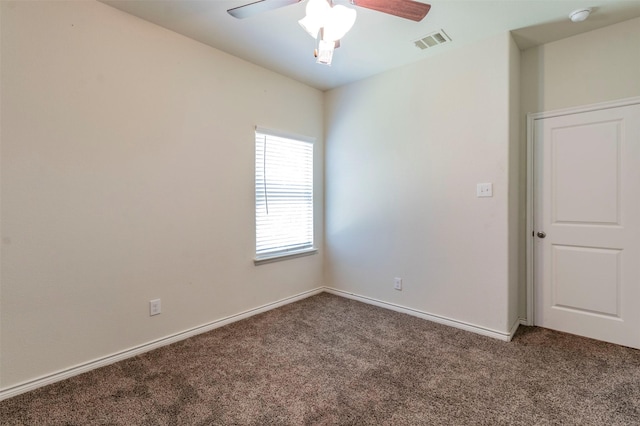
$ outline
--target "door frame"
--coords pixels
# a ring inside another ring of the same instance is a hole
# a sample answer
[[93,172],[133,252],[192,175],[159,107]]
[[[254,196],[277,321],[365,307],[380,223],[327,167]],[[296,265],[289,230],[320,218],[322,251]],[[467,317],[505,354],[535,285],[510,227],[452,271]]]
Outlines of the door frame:
[[527,157],[526,190],[526,318],[520,321],[522,325],[533,326],[535,323],[534,278],[534,244],[535,240],[534,233],[534,213],[535,209],[534,200],[534,180],[535,176],[534,139],[534,125],[537,120],[545,119],[554,117],[602,110],[627,106],[640,104],[640,96],[587,105],[534,113],[527,113],[526,118],[526,153]]

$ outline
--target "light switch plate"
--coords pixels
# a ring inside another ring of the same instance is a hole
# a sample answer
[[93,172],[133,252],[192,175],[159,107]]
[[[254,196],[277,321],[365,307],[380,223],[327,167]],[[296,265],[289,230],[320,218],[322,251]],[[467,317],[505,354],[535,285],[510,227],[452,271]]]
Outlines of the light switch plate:
[[477,197],[492,197],[492,183],[478,183],[477,186]]

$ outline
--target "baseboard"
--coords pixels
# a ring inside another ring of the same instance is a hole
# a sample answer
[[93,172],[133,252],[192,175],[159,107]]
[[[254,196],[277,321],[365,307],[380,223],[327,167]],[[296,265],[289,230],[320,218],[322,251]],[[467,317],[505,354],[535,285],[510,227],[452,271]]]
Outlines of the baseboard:
[[513,338],[518,329],[521,324],[521,321],[519,317],[514,323],[511,328],[509,332],[509,337],[508,341],[511,341]]
[[407,314],[438,323],[467,331],[505,341],[510,341],[515,333],[519,325],[519,320],[515,323],[509,332],[503,332],[437,315],[391,303],[345,291],[328,287],[324,287],[324,291],[335,295],[360,301],[369,304],[399,312]]
[[312,296],[323,292],[325,287],[320,287],[239,313],[198,326],[125,350],[47,375],[0,390],[0,401],[81,374],[153,350],[229,324]]
[[4,389],[0,389],[0,401],[65,379],[136,356],[141,354],[244,319],[325,292],[369,304],[418,317],[423,319],[505,341],[510,341],[521,323],[522,319],[517,320],[508,333],[495,330],[429,313],[376,299],[329,287],[321,287],[267,304],[177,333],[128,349],[56,372]]
[[519,320],[519,324],[525,326],[533,326],[533,323],[531,322],[526,318],[520,318]]

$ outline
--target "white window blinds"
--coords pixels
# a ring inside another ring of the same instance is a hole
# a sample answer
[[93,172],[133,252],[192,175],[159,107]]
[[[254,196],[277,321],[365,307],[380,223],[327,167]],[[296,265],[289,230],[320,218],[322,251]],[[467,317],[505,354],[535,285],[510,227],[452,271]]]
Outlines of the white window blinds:
[[256,242],[256,258],[275,257],[289,254],[313,248],[313,139],[283,134],[278,132],[257,127],[255,135],[256,154],[255,158]]

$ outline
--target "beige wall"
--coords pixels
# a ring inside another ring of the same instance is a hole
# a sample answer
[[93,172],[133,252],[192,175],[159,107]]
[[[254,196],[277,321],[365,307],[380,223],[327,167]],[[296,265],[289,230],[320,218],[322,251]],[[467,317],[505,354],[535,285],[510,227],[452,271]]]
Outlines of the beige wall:
[[[526,50],[521,53],[521,111],[523,124],[527,114],[640,96],[640,17],[631,20]],[[526,314],[526,281],[521,283],[520,300],[520,313],[523,318]],[[526,125],[521,128],[521,145],[526,146]],[[526,171],[526,158],[521,155],[521,170]],[[522,180],[522,188],[525,188],[526,180]]]
[[[323,93],[96,2],[0,2],[1,7],[2,208],[0,385],[2,389],[322,286],[323,250],[317,255],[255,267],[252,262],[254,251],[254,125],[258,125],[316,137],[316,234],[322,249],[323,199]],[[148,300],[161,297],[163,314],[152,318],[148,316]]]
[[[507,333],[517,318],[509,309],[509,199],[510,101],[514,101],[509,92],[517,59],[511,60],[513,46],[509,33],[483,41],[482,48],[468,46],[328,92],[325,110],[327,123],[325,189],[327,262],[326,283],[341,290],[399,305],[485,329]],[[476,183],[493,182],[493,198],[476,198]],[[404,289],[400,292],[393,289],[393,277],[403,277]]]
[[631,20],[526,50],[522,54],[521,80],[523,113],[540,112],[625,98],[640,95],[640,17]]

